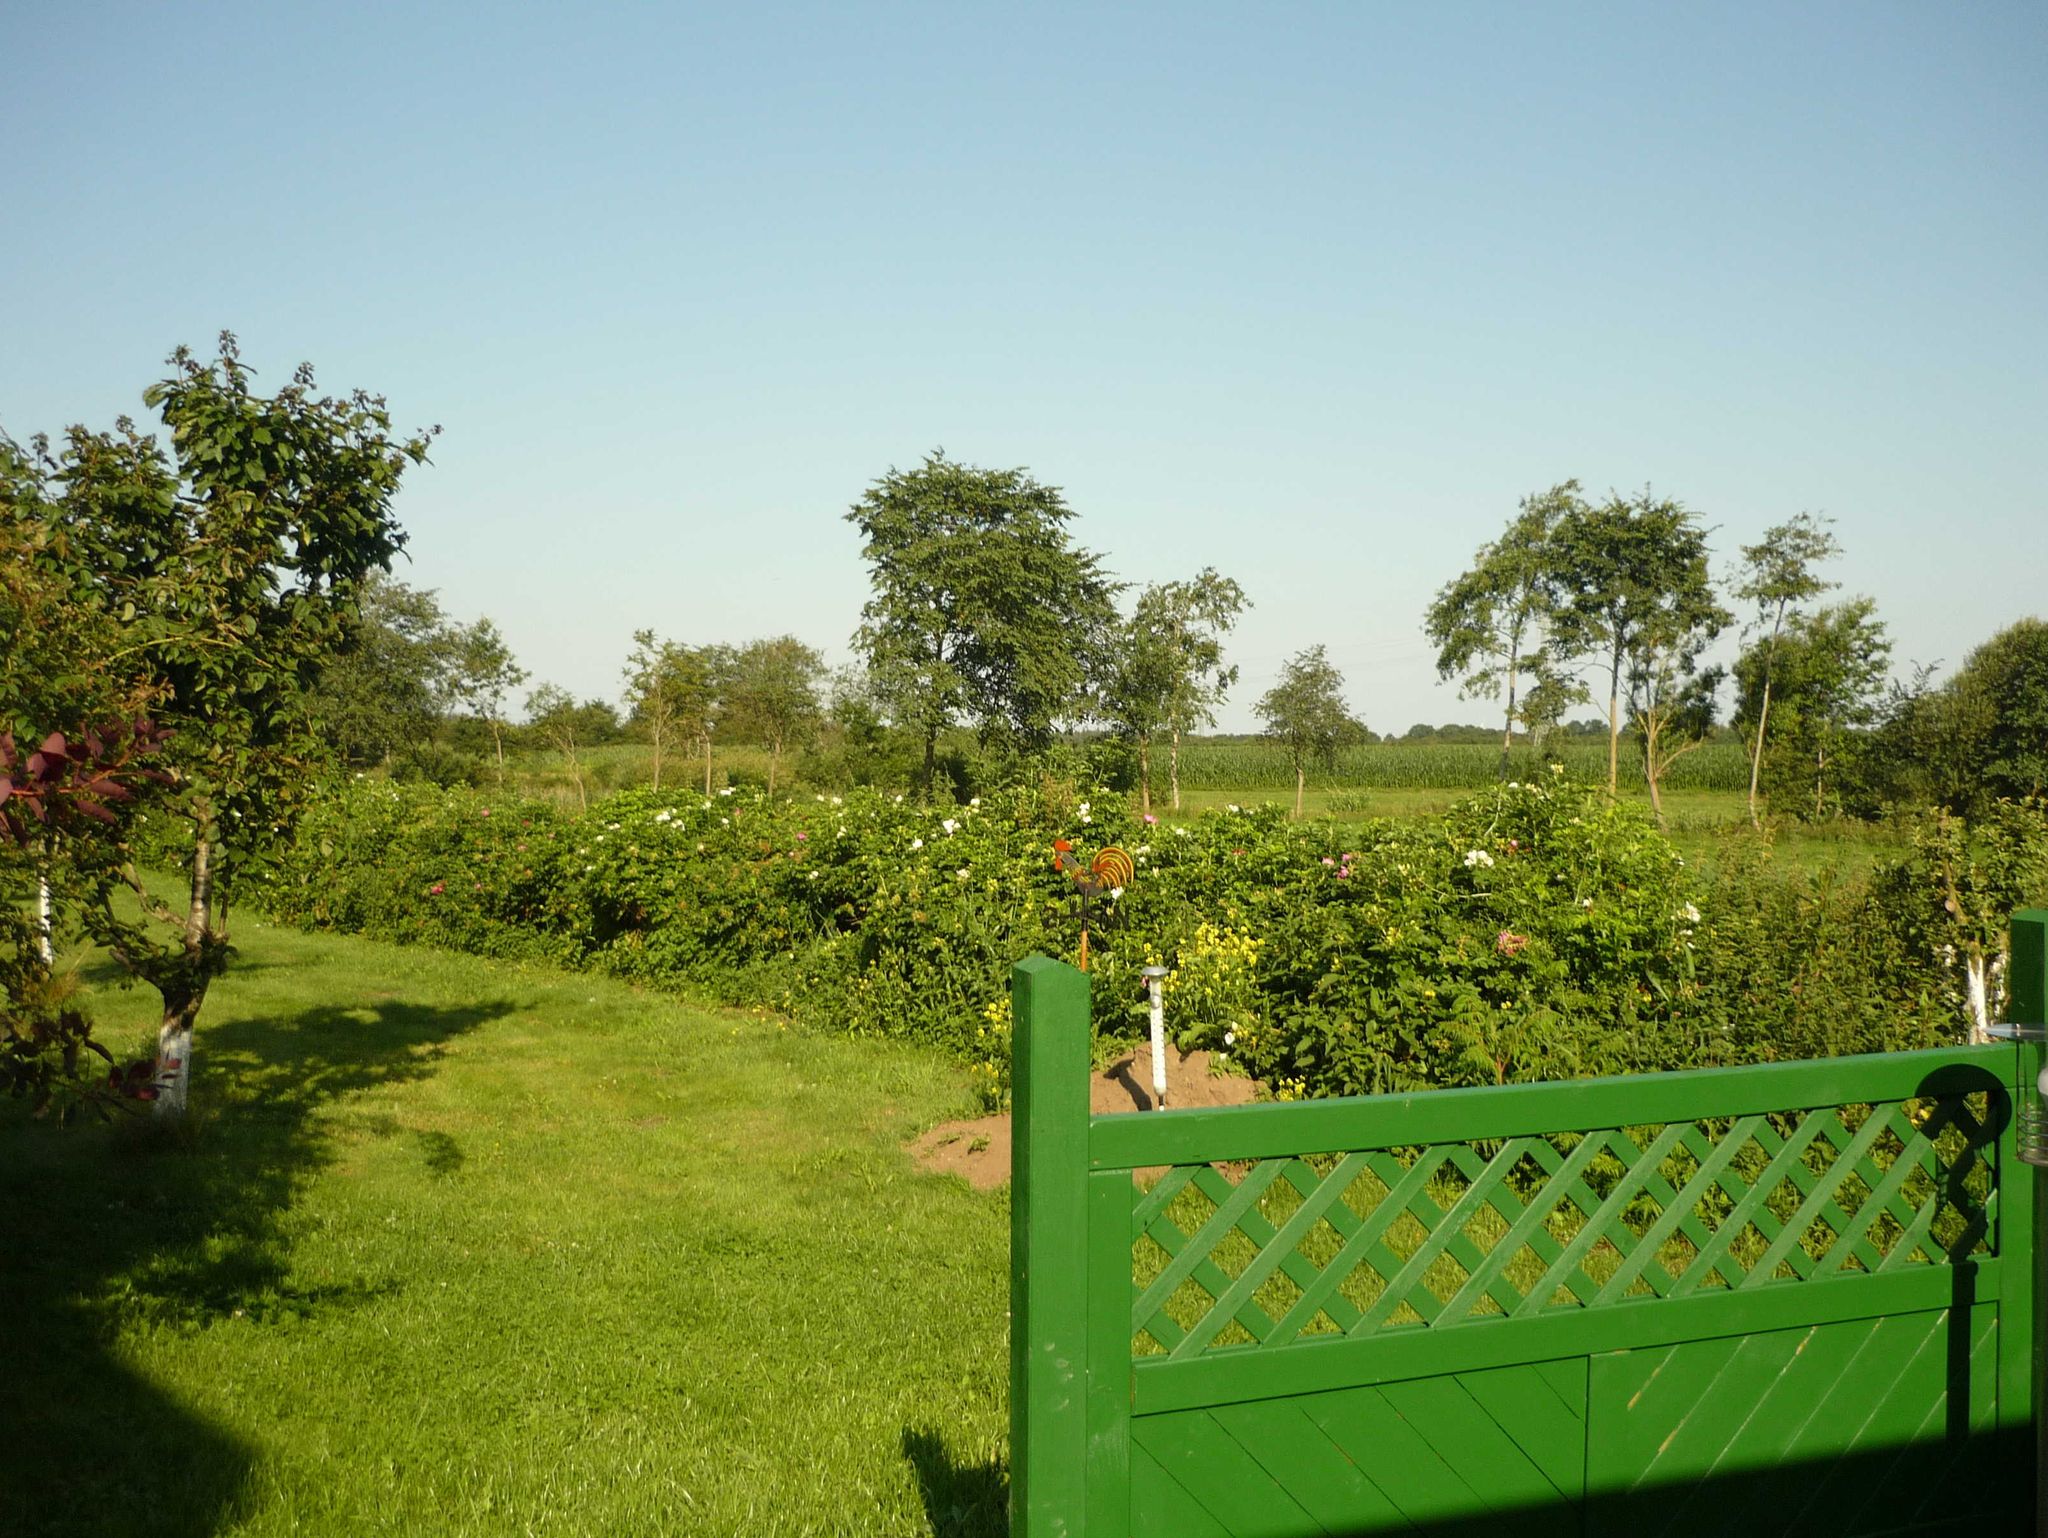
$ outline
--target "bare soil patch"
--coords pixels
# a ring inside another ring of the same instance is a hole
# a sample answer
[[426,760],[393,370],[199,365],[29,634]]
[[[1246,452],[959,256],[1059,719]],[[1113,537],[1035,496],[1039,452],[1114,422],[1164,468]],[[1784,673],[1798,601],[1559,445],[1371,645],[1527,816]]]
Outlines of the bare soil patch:
[[[920,1166],[940,1173],[957,1174],[977,1189],[991,1189],[1009,1180],[1012,1143],[1011,1118],[1008,1112],[940,1124],[905,1145]],[[1248,1077],[1212,1071],[1210,1054],[1203,1050],[1182,1054],[1169,1048],[1167,1107],[1171,1109],[1240,1105],[1256,1101],[1263,1086]],[[1090,1104],[1096,1115],[1153,1110],[1150,1051],[1146,1049],[1122,1057],[1091,1079]]]

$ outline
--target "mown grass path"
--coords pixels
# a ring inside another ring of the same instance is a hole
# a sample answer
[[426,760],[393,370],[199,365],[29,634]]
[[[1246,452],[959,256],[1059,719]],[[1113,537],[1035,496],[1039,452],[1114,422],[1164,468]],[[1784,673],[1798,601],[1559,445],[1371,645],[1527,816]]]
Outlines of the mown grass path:
[[[205,1111],[192,1136],[169,1146],[132,1128],[31,1126],[0,1106],[0,1248],[0,1532],[64,1534],[980,1534],[1001,1532],[1006,1379],[1006,1197],[916,1172],[898,1146],[917,1127],[964,1109],[968,1096],[950,1068],[895,1047],[798,1036],[771,1020],[700,1009],[603,980],[243,923],[241,961],[201,1017],[195,1096]],[[104,1036],[117,1043],[138,1032],[151,998],[89,971]]]

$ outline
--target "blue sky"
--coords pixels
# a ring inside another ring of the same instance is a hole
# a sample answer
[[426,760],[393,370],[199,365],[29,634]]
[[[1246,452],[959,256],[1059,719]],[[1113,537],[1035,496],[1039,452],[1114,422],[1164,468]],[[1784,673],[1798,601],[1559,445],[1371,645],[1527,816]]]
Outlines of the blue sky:
[[1575,475],[1596,491],[1652,485],[1701,511],[1723,555],[1802,508],[1837,517],[1844,589],[1874,595],[1904,658],[1953,662],[2005,622],[2047,609],[2048,9],[2034,4],[1735,6],[118,6],[17,0],[0,9],[0,128],[14,216],[0,250],[0,426],[16,435],[132,412],[170,347],[232,328],[268,380],[311,358],[326,385],[381,390],[402,422],[447,430],[400,500],[416,582],[462,617],[491,613],[538,678],[610,695],[633,628],[703,642],[792,631],[843,660],[866,585],[846,507],[874,477],[939,445],[969,462],[1025,466],[1069,495],[1078,537],[1136,583],[1218,566],[1255,600],[1233,648],[1245,677],[1224,723],[1238,727],[1288,652],[1324,642],[1374,729],[1487,715],[1438,684],[1417,621],[1429,597],[1532,491]]

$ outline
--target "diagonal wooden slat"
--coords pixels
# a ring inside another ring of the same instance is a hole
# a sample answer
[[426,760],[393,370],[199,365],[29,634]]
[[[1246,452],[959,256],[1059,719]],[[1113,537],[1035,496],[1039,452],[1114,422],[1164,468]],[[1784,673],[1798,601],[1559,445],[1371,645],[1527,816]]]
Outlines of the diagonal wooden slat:
[[[1703,1248],[1672,1289],[1672,1297],[1690,1295],[1710,1273],[1724,1266],[1734,1266],[1728,1251],[1745,1226],[1753,1224],[1770,1239],[1778,1226],[1765,1207],[1769,1197],[1788,1176],[1789,1169],[1797,1165],[1806,1148],[1832,1118],[1830,1110],[1808,1112],[1790,1138],[1786,1139],[1754,1184],[1744,1193],[1718,1228],[1711,1243]],[[1742,1184],[1730,1173],[1723,1175],[1724,1183]],[[1767,1129],[1759,1129],[1758,1138],[1761,1144]]]
[[[1420,1283],[1451,1237],[1487,1200],[1486,1183],[1504,1177],[1524,1153],[1519,1138],[1504,1145],[1482,1174],[1482,1178],[1470,1185],[1435,1231],[1419,1245],[1397,1276],[1389,1279],[1385,1292],[1365,1314],[1359,1330],[1376,1327],[1405,1302],[1427,1322],[1443,1311],[1435,1297]],[[1531,1204],[1514,1230],[1494,1248],[1511,1254],[1518,1245],[1516,1234],[1522,1224],[1532,1228],[1541,1222],[1548,1209]],[[1590,1161],[1597,1149],[1584,1142],[1566,1163]]]
[[[1681,1142],[1686,1124],[1667,1125],[1647,1150],[1638,1151],[1634,1161],[1609,1195],[1530,1291],[1519,1315],[1525,1316],[1543,1309],[1567,1275],[1580,1269],[1596,1244],[1613,1241],[1609,1231],[1618,1225],[1619,1218],[1640,1190],[1645,1166],[1651,1171]],[[1633,1144],[1618,1133],[1612,1135],[1632,1150]],[[1642,1249],[1640,1242],[1632,1248]]]
[[1716,1144],[1688,1123],[1684,1143],[1700,1162],[1681,1190],[1663,1199],[1663,1210],[1637,1246],[1595,1296],[1591,1306],[1601,1306],[1624,1297],[1638,1276],[1655,1271],[1650,1283],[1661,1295],[1669,1292],[1675,1281],[1661,1265],[1651,1266],[1667,1242],[1680,1231],[1694,1244],[1696,1252],[1707,1247],[1712,1234],[1696,1217],[1695,1208],[1753,1136],[1764,1117],[1757,1115],[1740,1118]]
[[[1889,1170],[1880,1174],[1865,1160],[1855,1170],[1871,1191],[1856,1216],[1857,1240],[1852,1246],[1848,1231],[1842,1231],[1842,1241],[1831,1247],[1817,1269],[1816,1276],[1827,1277],[1840,1271],[1852,1253],[1870,1274],[1877,1274],[1887,1257],[1870,1244],[1871,1230],[1882,1217],[1891,1216],[1907,1229],[1919,1214],[1909,1209],[1902,1212],[1894,1205],[1905,1183],[1916,1169],[1925,1170],[1937,1157],[1930,1145],[1919,1143],[1909,1122],[1898,1105],[1884,1106],[1888,1130],[1900,1138],[1902,1149]],[[1930,1209],[1938,1204],[1930,1201],[1926,1206]]]
[[[1307,1271],[1311,1282],[1321,1274],[1297,1252],[1297,1247],[1365,1167],[1364,1154],[1354,1153],[1343,1160],[1335,1170],[1315,1185],[1285,1222],[1268,1237],[1248,1235],[1261,1245],[1258,1255],[1249,1263],[1201,1321],[1169,1353],[1175,1357],[1186,1357],[1205,1349],[1230,1318],[1291,1260]],[[1246,1227],[1240,1219],[1240,1232]]]
[[[1838,1184],[1823,1177],[1815,1177],[1813,1188],[1780,1234],[1738,1287],[1754,1286],[1770,1280],[1781,1263],[1810,1258],[1802,1246],[1811,1228],[1831,1199]],[[1868,1118],[1836,1159],[1830,1173],[1844,1166],[1854,1167],[1885,1129],[1885,1125],[1876,1114]],[[1843,1235],[1837,1230],[1838,1243]]]
[[[1284,1160],[1265,1160],[1254,1166],[1217,1206],[1204,1223],[1141,1296],[1134,1308],[1134,1317],[1140,1324],[1157,1310],[1190,1277],[1196,1266],[1207,1259],[1240,1218],[1279,1176]],[[1215,1174],[1206,1166],[1198,1166],[1194,1177],[1199,1186],[1204,1174]]]
[[[1442,1162],[1434,1149],[1429,1156],[1421,1157],[1393,1183],[1375,1170],[1389,1191],[1367,1219],[1359,1219],[1342,1204],[1338,1204],[1356,1225],[1313,1285],[1305,1289],[1302,1296],[1277,1324],[1272,1336],[1281,1343],[1294,1340],[1320,1312],[1326,1312],[1344,1281],[1378,1244],[1385,1232],[1407,1208],[1407,1199],[1422,1188]],[[1387,1264],[1381,1273],[1383,1280],[1400,1269],[1391,1254],[1381,1250]],[[1331,1212],[1333,1224],[1342,1232],[1334,1207]],[[1358,1325],[1344,1326],[1349,1334]]]
[[[1353,1339],[1385,1328],[1404,1309],[1434,1330],[1491,1317],[1529,1318],[1559,1308],[1602,1308],[1640,1296],[1686,1298],[1713,1277],[1731,1288],[1840,1276],[1847,1267],[1876,1275],[1985,1248],[1996,1197],[1996,1169],[1980,1142],[1989,1136],[1960,1100],[1944,1099],[1916,1124],[1899,1101],[1829,1107],[1581,1132],[1490,1141],[1491,1158],[1472,1143],[1429,1144],[1410,1156],[1386,1149],[1263,1159],[1236,1182],[1213,1164],[1175,1166],[1134,1202],[1133,1245],[1149,1238],[1168,1263],[1134,1295],[1132,1326],[1183,1362],[1207,1353],[1234,1323],[1251,1339],[1247,1350],[1292,1343],[1318,1323]],[[1193,1188],[1211,1208],[1191,1235],[1169,1215],[1175,1200]],[[1406,1257],[1389,1248],[1389,1233],[1410,1218],[1423,1236]],[[1297,1200],[1277,1225],[1267,1215],[1267,1195],[1283,1183]],[[1939,1252],[1932,1236],[1944,1213],[1960,1213],[1965,1227]],[[1259,1299],[1282,1280],[1297,1294],[1276,1319]],[[1327,1223],[1336,1251],[1320,1265],[1303,1243]],[[1207,1295],[1198,1317],[1169,1302],[1190,1282]],[[1542,1181],[1524,1202],[1512,1173],[1530,1160]],[[1682,1274],[1661,1258],[1679,1235],[1693,1248]],[[1364,1270],[1380,1291],[1361,1306],[1348,1286]],[[1350,1193],[1369,1174],[1377,1183],[1371,1206],[1355,1209]],[[1621,1170],[1592,1188],[1592,1167],[1610,1154]],[[1980,1165],[1993,1173],[1987,1197],[1965,1186]],[[1603,1249],[1613,1251],[1615,1268],[1603,1278],[1590,1264]],[[1506,1229],[1473,1232],[1482,1211],[1498,1215]],[[1461,1273],[1455,1283],[1430,1278],[1452,1262]],[[1252,1258],[1218,1262],[1226,1243]],[[1440,1183],[1464,1185],[1446,1209]],[[1753,1230],[1762,1253],[1740,1248]],[[1508,1273],[1537,1278],[1518,1286]]]
[[[1193,1249],[1194,1242],[1171,1224],[1156,1224],[1151,1236],[1174,1260],[1188,1254],[1194,1257],[1185,1281],[1191,1280],[1210,1296],[1212,1310],[1215,1299],[1228,1290],[1232,1279],[1216,1265],[1206,1252]],[[1160,1305],[1147,1314],[1140,1313],[1134,1302],[1132,1330],[1149,1333],[1170,1352],[1185,1337],[1185,1332]],[[1264,1340],[1271,1333],[1272,1321],[1255,1302],[1247,1302],[1239,1310],[1238,1321],[1255,1339]]]
[[1134,1228],[1139,1231],[1148,1230],[1192,1179],[1198,1166],[1176,1166],[1171,1168],[1147,1191],[1142,1194],[1134,1205]]
[[[1550,1198],[1549,1211],[1563,1210],[1565,1200],[1580,1210],[1579,1234],[1583,1234],[1604,1202],[1584,1181],[1585,1167],[1565,1173],[1561,1156],[1547,1143],[1537,1151],[1538,1160],[1556,1177],[1547,1185],[1543,1194]],[[1639,1152],[1619,1129],[1595,1129],[1582,1134],[1582,1142],[1594,1143],[1593,1159],[1597,1159],[1602,1152],[1613,1151],[1616,1141],[1627,1151],[1621,1155],[1626,1165]],[[1575,1268],[1563,1271],[1559,1282],[1582,1306],[1589,1305],[1599,1286],[1589,1274]],[[1624,1259],[1637,1247],[1635,1236],[1625,1229],[1597,1235],[1613,1245]],[[1560,1246],[1546,1258],[1548,1265],[1555,1266],[1564,1249]],[[1544,1306],[1549,1306],[1551,1294],[1541,1294]]]

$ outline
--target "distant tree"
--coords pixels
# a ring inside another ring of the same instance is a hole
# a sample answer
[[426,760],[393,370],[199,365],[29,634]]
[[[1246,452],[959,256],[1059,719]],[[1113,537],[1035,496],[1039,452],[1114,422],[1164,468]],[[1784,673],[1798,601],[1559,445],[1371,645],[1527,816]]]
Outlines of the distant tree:
[[310,703],[316,727],[340,762],[358,766],[384,765],[420,747],[434,732],[450,694],[458,637],[447,624],[436,595],[374,570],[361,586],[359,614],[347,624],[343,647],[321,672]]
[[1661,828],[1665,822],[1660,789],[1670,768],[1679,758],[1703,745],[1713,731],[1718,691],[1726,673],[1721,667],[1697,668],[1699,654],[1723,626],[1707,623],[1663,641],[1646,632],[1631,656],[1629,683],[1630,720],[1636,731],[1654,816]]
[[1550,736],[1559,730],[1566,710],[1584,699],[1584,689],[1577,679],[1567,674],[1546,669],[1531,685],[1524,695],[1516,716],[1538,754],[1546,752]]
[[1804,817],[1819,819],[1846,800],[1841,783],[1845,766],[1865,743],[1880,714],[1892,646],[1869,598],[1858,598],[1811,613],[1793,613],[1774,637],[1760,633],[1735,661],[1736,721],[1753,732],[1769,697],[1776,726],[1762,765],[1761,783],[1766,794]]
[[495,753],[498,784],[503,785],[505,768],[504,740],[506,696],[529,679],[528,671],[518,665],[500,632],[488,616],[458,631],[453,638],[447,683],[452,695],[489,726]]
[[1343,696],[1344,678],[1328,661],[1322,644],[1299,651],[1285,663],[1279,681],[1256,703],[1255,712],[1265,724],[1268,736],[1286,748],[1296,775],[1295,817],[1302,815],[1306,768],[1312,762],[1331,764],[1339,747],[1357,739],[1365,729],[1350,713]]
[[826,671],[821,653],[788,635],[750,643],[736,653],[726,694],[728,714],[735,731],[750,735],[771,753],[767,790],[772,798],[782,755],[787,748],[810,740],[822,716],[820,690]]
[[529,723],[547,745],[561,757],[573,780],[581,809],[588,810],[588,799],[582,751],[587,744],[585,713],[567,690],[551,683],[544,683],[527,695],[526,706]]
[[1589,511],[1577,480],[1569,480],[1525,499],[1500,539],[1480,548],[1470,569],[1440,590],[1425,617],[1425,634],[1438,649],[1438,677],[1461,676],[1461,698],[1505,696],[1500,769],[1503,780],[1508,773],[1514,728],[1522,719],[1517,695],[1525,672],[1544,693],[1544,709],[1559,713],[1569,705],[1573,684],[1555,668],[1543,645],[1547,626],[1561,599],[1553,534],[1566,519],[1584,517]]
[[1192,579],[1156,587],[1140,600],[1139,611],[1147,615],[1154,633],[1162,637],[1169,663],[1165,721],[1169,734],[1169,780],[1172,809],[1181,810],[1179,762],[1183,737],[1215,722],[1215,712],[1239,678],[1238,667],[1223,662],[1222,642],[1249,603],[1239,584],[1207,566]]
[[695,648],[691,654],[693,667],[685,693],[684,730],[701,748],[704,792],[708,796],[713,788],[713,740],[727,709],[728,697],[736,665],[736,651],[728,645],[716,643]]
[[1169,735],[1169,775],[1173,808],[1180,807],[1179,752],[1183,735],[1215,722],[1214,712],[1238,677],[1238,669],[1222,662],[1222,639],[1247,604],[1239,584],[1206,567],[1193,580],[1152,585],[1139,598],[1130,621],[1122,627],[1106,665],[1100,703],[1104,716],[1138,749],[1138,781],[1142,812],[1150,814],[1151,747],[1158,732]]
[[1956,693],[1994,702],[1980,741],[1981,758],[1977,773],[1984,793],[1994,797],[2022,798],[2048,795],[2048,620],[2025,617],[2001,631],[1968,655],[1953,684]]
[[131,689],[153,701],[154,720],[171,732],[162,762],[175,778],[158,803],[175,831],[164,848],[184,867],[186,893],[181,909],[159,899],[123,836],[77,845],[70,858],[81,883],[77,913],[90,936],[163,999],[158,1041],[159,1113],[176,1118],[186,1109],[193,1028],[211,982],[228,964],[227,908],[234,889],[289,840],[325,749],[314,726],[313,688],[345,643],[369,572],[387,567],[403,541],[390,507],[405,470],[425,460],[430,434],[394,438],[382,400],[359,392],[343,398],[317,398],[308,366],[273,396],[257,395],[231,335],[223,335],[218,361],[203,364],[180,348],[169,376],[143,393],[169,430],[174,458],[123,418],[112,434],[70,429],[45,499],[48,537],[36,554],[103,631]]
[[958,464],[937,450],[911,471],[891,471],[868,489],[846,516],[861,532],[873,590],[853,643],[896,721],[916,734],[924,747],[919,786],[930,795],[939,733],[962,721],[976,726],[985,741],[1002,738],[1029,750],[1049,742],[1055,724],[1083,713],[1089,681],[1101,676],[1102,656],[1115,619],[1112,585],[1096,556],[1072,544],[1066,527],[1073,516],[1057,489],[1039,484],[1025,470],[989,470]]
[[1888,769],[1882,797],[1888,801],[1939,805],[1974,819],[1999,798],[2023,798],[2048,794],[2048,622],[2031,617],[2014,623],[1973,651],[1950,679],[1936,686],[1934,665],[1919,667],[1911,681],[1895,689],[1878,732],[1875,753]]
[[707,794],[709,789],[709,740],[717,693],[714,651],[658,639],[652,630],[637,631],[624,673],[630,719],[646,733],[651,747],[651,775],[653,788],[659,789],[665,754],[670,747],[687,743],[704,745]]
[[[1552,535],[1563,602],[1553,619],[1552,648],[1560,661],[1590,656],[1605,668],[1608,678],[1609,793],[1618,791],[1618,756],[1624,694],[1629,696],[1646,740],[1682,729],[1698,699],[1688,675],[1701,647],[1724,627],[1729,618],[1715,600],[1708,571],[1705,534],[1689,511],[1676,501],[1655,499],[1647,489],[1632,499],[1614,495],[1601,506],[1575,510],[1559,520]],[[1644,768],[1655,798],[1660,746],[1646,751]]]
[[834,671],[827,688],[826,721],[821,737],[826,751],[805,761],[805,778],[839,787],[911,782],[916,746],[890,722],[885,705],[877,698],[864,669],[850,665]]
[[1798,615],[1797,606],[1836,585],[1819,577],[1816,567],[1840,553],[1840,545],[1827,530],[1828,520],[1804,512],[1767,530],[1759,544],[1743,547],[1743,575],[1734,596],[1755,605],[1750,632],[1757,640],[1750,672],[1756,677],[1755,713],[1737,718],[1749,725],[1751,741],[1748,810],[1753,825],[1760,826],[1758,799],[1773,685],[1773,674],[1778,644],[1788,620]]

